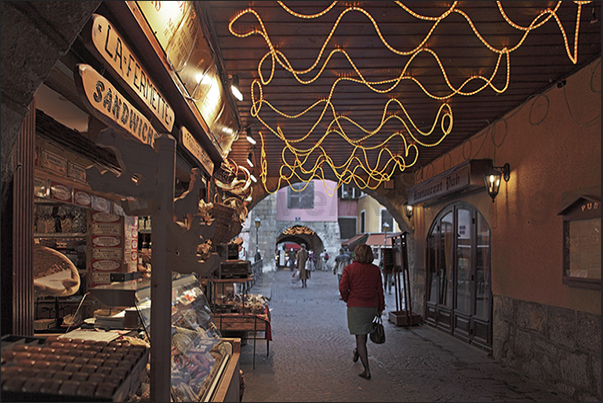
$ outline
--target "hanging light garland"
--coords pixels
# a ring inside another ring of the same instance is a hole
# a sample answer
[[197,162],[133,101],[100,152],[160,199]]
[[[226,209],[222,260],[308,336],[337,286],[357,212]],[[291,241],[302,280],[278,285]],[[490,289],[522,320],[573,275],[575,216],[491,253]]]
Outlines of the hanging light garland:
[[[488,88],[498,93],[503,93],[508,89],[510,78],[510,55],[522,45],[530,32],[554,19],[560,29],[568,56],[573,64],[577,64],[579,27],[582,6],[591,1],[573,1],[577,6],[576,24],[572,52],[565,29],[556,13],[562,2],[558,1],[554,8],[543,9],[527,26],[518,25],[508,17],[500,1],[496,1],[501,17],[513,28],[524,32],[515,45],[497,48],[488,42],[480,33],[469,16],[457,7],[459,2],[455,2],[441,14],[435,17],[418,14],[399,0],[397,5],[415,19],[432,22],[430,30],[415,48],[408,50],[399,50],[390,45],[383,36],[376,21],[368,11],[361,7],[353,6],[346,7],[338,16],[311,66],[304,70],[295,70],[284,53],[274,47],[260,15],[252,7],[241,11],[229,22],[229,30],[235,37],[244,38],[256,34],[263,37],[269,50],[260,60],[257,69],[258,76],[251,84],[251,115],[284,143],[278,180],[275,189],[268,189],[266,184],[268,167],[263,133],[259,133],[261,141],[260,174],[265,190],[270,194],[279,189],[283,183],[308,182],[313,179],[321,179],[330,195],[343,184],[354,182],[359,189],[376,189],[382,182],[391,180],[396,169],[403,171],[417,163],[419,152],[417,145],[425,147],[434,147],[441,143],[452,130],[453,124],[452,108],[445,101],[456,95],[472,96]],[[332,99],[338,83],[345,81],[363,85],[376,93],[386,94],[394,90],[403,79],[413,81],[427,96],[441,103],[430,130],[425,132],[420,130],[399,100],[391,98],[384,105],[380,123],[376,128],[369,130],[353,120],[337,112]],[[395,55],[410,57],[397,77],[379,81],[367,80],[346,51],[338,47],[330,51],[320,67],[319,63],[327,46],[344,16],[351,11],[362,13],[369,19],[383,45]],[[465,19],[480,42],[489,50],[499,56],[489,76],[471,75],[457,88],[450,82],[445,68],[435,50],[424,47],[439,24],[453,13],[461,15]],[[284,113],[263,97],[263,86],[269,85],[273,79],[277,63],[302,85],[310,85],[320,77],[335,54],[342,54],[356,73],[356,77],[339,77],[332,84],[328,97],[315,102],[303,111],[294,115]],[[450,91],[443,95],[436,95],[425,88],[418,78],[406,73],[416,57],[423,54],[431,56],[439,68],[443,78]],[[318,108],[322,108],[315,122],[304,135],[296,139],[288,139],[281,126],[272,127],[261,116],[262,107],[287,119],[296,119]],[[338,135],[351,146],[350,156],[342,165],[336,165],[321,145],[328,135]],[[295,146],[309,137],[323,120],[329,110],[333,118],[318,141],[308,148],[300,148]],[[389,120],[398,120],[404,127],[405,131],[395,131],[376,144],[369,146],[365,145],[367,140],[379,134]],[[277,1],[279,5],[292,16],[302,19],[314,19],[323,16],[336,6],[337,0],[320,12],[315,14],[300,14],[287,7],[282,1]],[[238,32],[233,28],[237,21],[246,14],[252,14],[260,25],[246,32]],[[349,138],[342,126],[342,122],[349,124],[366,134],[358,139]],[[337,188],[331,189],[326,183],[324,174],[325,164],[332,170],[337,180]],[[505,84],[497,88],[493,83],[500,71],[503,61],[506,65]],[[388,143],[395,138],[403,141],[402,152],[394,153],[389,150]],[[371,164],[366,151],[380,149],[377,159]],[[403,118],[397,114],[386,114],[391,105],[399,107]],[[271,63],[269,76],[265,78],[263,66],[269,57]],[[464,89],[474,82],[482,82],[476,89],[468,92]],[[428,141],[422,140],[434,135],[439,124],[439,139]],[[312,167],[304,166],[317,153]],[[302,78],[315,70],[314,77]],[[389,85],[386,89],[376,88]],[[294,190],[302,192],[304,188]]]

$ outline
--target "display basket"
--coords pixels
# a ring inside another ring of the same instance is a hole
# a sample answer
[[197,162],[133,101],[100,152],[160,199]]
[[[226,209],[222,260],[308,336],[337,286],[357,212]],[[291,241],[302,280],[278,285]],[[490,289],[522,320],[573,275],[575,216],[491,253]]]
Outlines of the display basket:
[[214,218],[215,233],[212,239],[213,244],[221,244],[229,242],[230,240],[241,232],[242,226],[239,221],[237,211],[230,207],[218,203],[214,203],[212,208],[211,213]]

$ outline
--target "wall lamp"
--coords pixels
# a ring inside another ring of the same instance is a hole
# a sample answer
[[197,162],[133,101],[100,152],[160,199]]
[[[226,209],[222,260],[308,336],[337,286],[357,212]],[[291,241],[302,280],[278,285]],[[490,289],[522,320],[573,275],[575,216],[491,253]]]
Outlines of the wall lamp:
[[236,74],[231,77],[231,91],[232,93],[238,101],[242,101],[243,99],[243,95],[240,90],[239,85],[239,78]]
[[410,220],[413,214],[413,206],[409,204],[407,203],[409,202],[405,202],[404,205],[404,207],[405,213],[408,219]]
[[250,167],[254,167],[253,160],[253,154],[250,152],[249,151],[247,158],[247,162]]
[[505,163],[502,167],[493,167],[490,173],[485,174],[484,178],[488,194],[489,194],[493,202],[497,195],[498,195],[501,182],[501,176],[507,183],[510,178],[510,167],[509,163]]
[[246,133],[246,137],[247,141],[253,145],[254,145],[257,143],[252,134],[251,129],[252,128],[248,127],[246,128],[245,129]]

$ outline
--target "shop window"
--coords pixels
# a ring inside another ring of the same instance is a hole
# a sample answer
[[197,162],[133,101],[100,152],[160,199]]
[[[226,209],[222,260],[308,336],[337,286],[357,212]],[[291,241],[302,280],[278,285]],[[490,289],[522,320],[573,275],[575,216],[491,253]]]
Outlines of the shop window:
[[314,209],[314,182],[311,181],[307,183],[303,182],[292,184],[288,189],[288,209]]
[[578,198],[558,214],[563,216],[563,283],[570,286],[600,289],[601,283],[601,206],[600,197],[584,195]]
[[389,224],[389,227],[388,232],[394,232],[394,221],[393,217],[389,211],[384,208],[380,210],[381,225],[380,227],[383,231],[383,224],[385,223]]
[[357,225],[356,226],[357,218],[355,217],[339,217],[338,219],[340,230],[340,239],[349,239],[356,235],[356,231]]
[[363,209],[360,214],[360,231],[358,231],[362,234],[366,232],[366,226],[365,228],[366,222],[366,213]]

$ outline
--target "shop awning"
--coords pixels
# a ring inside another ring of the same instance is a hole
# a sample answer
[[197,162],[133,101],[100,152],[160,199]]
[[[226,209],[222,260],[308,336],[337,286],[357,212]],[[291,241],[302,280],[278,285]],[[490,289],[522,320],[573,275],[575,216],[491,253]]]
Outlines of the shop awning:
[[[365,243],[370,246],[375,247],[384,246],[384,233],[376,233],[374,234],[370,234],[368,237],[367,241]],[[387,246],[392,246],[392,237],[396,237],[401,235],[401,231],[396,233],[387,233]]]
[[301,249],[301,248],[298,244],[294,243],[285,243],[285,247],[287,251],[292,250],[292,249],[296,251]]
[[349,251],[353,251],[354,249],[357,245],[366,243],[367,237],[368,239],[369,234],[359,234],[345,241],[342,241],[341,245],[343,246],[347,246]]

